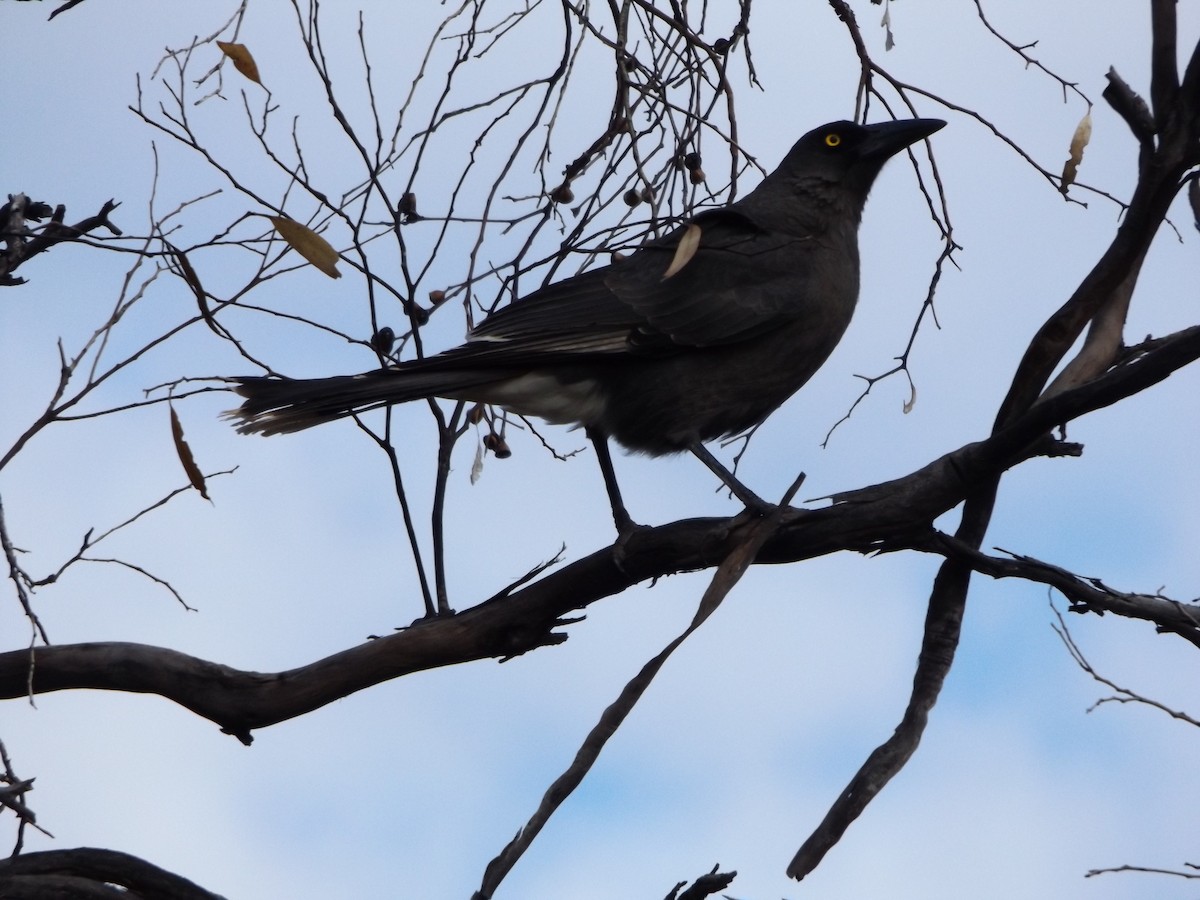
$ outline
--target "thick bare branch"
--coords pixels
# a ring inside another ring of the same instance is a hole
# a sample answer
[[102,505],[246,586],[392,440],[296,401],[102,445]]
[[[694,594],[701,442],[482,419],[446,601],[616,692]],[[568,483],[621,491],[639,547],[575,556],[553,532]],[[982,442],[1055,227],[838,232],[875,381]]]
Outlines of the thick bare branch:
[[115,851],[90,848],[69,849],[29,853],[0,860],[0,895],[11,898],[58,897],[124,897],[124,892],[114,892],[112,886],[117,885],[128,891],[130,896],[176,900],[223,900],[218,896],[180,876],[162,869],[132,855]]
[[[738,519],[694,519],[638,531],[619,548],[602,549],[521,589],[448,618],[423,621],[406,630],[283,673],[244,672],[165,649],[133,644],[74,644],[0,654],[0,699],[79,687],[159,694],[218,724],[246,742],[250,731],[305,713],[361,689],[417,671],[488,657],[505,658],[567,639],[553,629],[573,611],[643,581],[669,574],[718,566],[738,545]],[[1200,357],[1200,325],[1154,343],[1101,378],[1043,402],[985,441],[969,444],[900,479],[834,496],[834,506],[816,510],[787,509],[778,530],[757,554],[756,563],[794,562],[841,550],[868,551],[913,546],[939,516],[995,479],[1002,471],[1035,454],[1055,451],[1043,439],[1058,425],[1145,389]],[[34,670],[30,676],[30,652],[34,653]]]
[[1158,593],[1152,594],[1124,592],[1110,587],[1097,578],[1080,576],[1060,567],[1025,555],[1011,554],[1011,558],[989,556],[947,535],[938,533],[919,543],[919,549],[924,549],[963,561],[976,571],[994,578],[1016,578],[1049,585],[1069,600],[1071,612],[1103,614],[1108,613],[1154,623],[1160,631],[1174,633],[1200,648],[1200,605],[1170,599]]

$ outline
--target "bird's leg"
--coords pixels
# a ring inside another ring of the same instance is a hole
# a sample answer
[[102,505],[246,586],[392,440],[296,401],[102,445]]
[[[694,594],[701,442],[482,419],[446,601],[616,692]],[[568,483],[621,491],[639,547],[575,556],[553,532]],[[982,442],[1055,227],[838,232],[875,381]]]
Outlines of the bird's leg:
[[689,450],[716,475],[737,498],[746,505],[748,509],[761,515],[765,515],[774,509],[775,505],[765,501],[746,487],[698,440],[693,440],[688,446]]
[[588,427],[585,432],[593,444],[604,481],[617,531],[623,537],[629,535],[638,527],[626,510],[616,478],[606,435]]

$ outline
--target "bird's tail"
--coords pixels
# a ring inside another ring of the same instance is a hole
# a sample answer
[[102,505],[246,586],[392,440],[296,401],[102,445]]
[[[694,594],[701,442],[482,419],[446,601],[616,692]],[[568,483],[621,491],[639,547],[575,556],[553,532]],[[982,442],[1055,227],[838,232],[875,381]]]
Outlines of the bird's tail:
[[295,432],[357,413],[389,405],[433,397],[455,398],[459,393],[495,378],[468,371],[414,371],[402,369],[385,369],[358,375],[296,380],[270,377],[250,377],[234,379],[236,393],[246,398],[240,407],[225,413],[226,417],[234,420],[240,433],[269,435]]

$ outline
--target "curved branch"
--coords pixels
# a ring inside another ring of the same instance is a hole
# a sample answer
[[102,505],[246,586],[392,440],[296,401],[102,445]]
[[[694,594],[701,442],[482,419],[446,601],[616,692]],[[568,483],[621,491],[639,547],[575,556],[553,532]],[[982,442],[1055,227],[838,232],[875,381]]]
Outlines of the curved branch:
[[[992,437],[981,446],[1029,448],[1040,433],[1038,423],[1067,411],[1057,402],[1069,395],[1070,417],[1112,402],[1113,391],[1140,390],[1160,379],[1157,366],[1175,351],[1194,354],[1200,334],[1196,328],[1176,334],[1150,351],[1155,364],[1143,364],[1145,358],[1133,353],[1118,361],[1125,316],[1143,258],[1191,168],[1200,163],[1200,123],[1194,111],[1200,86],[1195,54],[1189,64],[1182,97],[1176,65],[1174,0],[1152,0],[1153,33],[1152,96],[1159,143],[1149,146],[1126,85],[1113,76],[1104,97],[1126,118],[1141,144],[1138,182],[1122,223],[1107,250],[1066,303],[1045,322],[1027,347],[996,417]],[[788,875],[799,880],[813,870],[875,796],[905,764],[915,750],[954,657],[972,569],[962,554],[947,556],[936,577],[930,599],[923,644],[909,705],[894,735],[872,753],[788,866]],[[955,541],[965,553],[978,551],[989,525],[1002,472],[1008,467],[1001,465],[968,492]],[[1083,351],[1046,391],[1046,381],[1089,321],[1093,325]],[[879,496],[878,486],[866,492]]]
[[[506,592],[456,616],[422,621],[403,631],[281,673],[246,672],[166,649],[131,643],[94,643],[55,646],[0,654],[0,699],[61,690],[87,688],[159,694],[220,725],[224,730],[249,744],[250,731],[307,713],[351,693],[414,672],[485,658],[506,658],[566,640],[566,634],[555,631],[570,613],[643,581],[670,574],[715,567],[735,549],[749,520],[744,517],[685,520],[635,533],[620,547],[603,548],[513,593]],[[1055,427],[1145,389],[1200,357],[1200,325],[1146,345],[1103,377],[1042,402],[991,438],[958,449],[899,479],[834,496],[834,505],[818,510],[786,509],[779,530],[766,542],[754,561],[759,564],[796,562],[841,550],[872,551],[909,547],[929,532],[935,519],[996,478],[999,473],[1034,455],[1064,452],[1046,436]]]
[[[955,656],[968,594],[972,565],[963,555],[980,547],[990,520],[1000,475],[1007,466],[999,466],[991,476],[983,476],[967,496],[962,518],[955,537],[945,539],[962,548],[962,554],[948,555],[934,580],[913,687],[907,708],[893,735],[871,753],[820,823],[800,847],[787,869],[788,876],[800,880],[813,871],[865,808],[911,758],[918,745]],[[1200,327],[1195,327],[1157,343],[1143,355],[1133,351],[1126,362],[1101,378],[1074,391],[1041,401],[1029,413],[976,446],[984,459],[1023,446],[1028,454],[1036,435],[1046,435],[1045,426],[1072,408],[1071,416],[1115,402],[1116,396],[1139,391],[1167,375],[1177,360],[1175,353],[1194,359],[1200,351]],[[967,460],[947,460],[956,468]]]
[[116,897],[125,895],[113,891],[112,885],[118,885],[129,890],[131,896],[177,900],[222,900],[219,896],[200,887],[187,879],[162,869],[132,855],[110,850],[90,848],[77,848],[24,854],[0,860],[0,896],[11,898],[60,897]]
[[1109,612],[1123,617],[1139,619],[1155,624],[1160,631],[1176,634],[1200,648],[1200,608],[1156,594],[1123,592],[1110,587],[1099,579],[1080,576],[1060,567],[1025,555],[1011,554],[1008,559],[987,555],[945,534],[937,533],[914,549],[923,549],[965,562],[974,570],[994,578],[1017,578],[1048,585],[1068,599],[1071,612],[1103,614]]
[[800,880],[812,872],[879,792],[903,767],[915,752],[954,658],[960,636],[970,569],[966,567],[944,565],[936,578],[927,614],[921,650],[910,699],[901,721],[890,738],[873,751],[839,796],[819,825],[804,842],[787,868],[787,876]]
[[[1073,344],[1086,325],[1124,293],[1133,289],[1138,268],[1182,185],[1186,171],[1200,163],[1200,123],[1185,104],[1198,102],[1196,96],[1181,97],[1175,67],[1173,2],[1155,2],[1154,6],[1155,43],[1153,96],[1159,141],[1151,153],[1143,149],[1138,181],[1124,217],[1109,247],[1069,299],[1040,327],[1023,356],[996,420],[998,428],[1037,400],[1049,375]],[[1106,92],[1106,98],[1120,111],[1121,92]],[[1169,43],[1173,53],[1165,63],[1160,57],[1164,43]],[[1159,105],[1169,99],[1179,99],[1179,106],[1167,110]]]
[[[607,707],[583,743],[569,767],[548,788],[534,814],[486,868],[480,889],[473,896],[473,900],[490,900],[503,879],[527,849],[565,799],[576,789],[593,766],[599,755],[675,650],[706,621],[753,563],[759,549],[777,529],[785,506],[743,528],[743,535],[729,556],[720,564],[700,601],[697,611],[688,627],[651,659],[625,686],[616,700]],[[805,478],[801,475],[789,490],[783,502],[788,504]]]

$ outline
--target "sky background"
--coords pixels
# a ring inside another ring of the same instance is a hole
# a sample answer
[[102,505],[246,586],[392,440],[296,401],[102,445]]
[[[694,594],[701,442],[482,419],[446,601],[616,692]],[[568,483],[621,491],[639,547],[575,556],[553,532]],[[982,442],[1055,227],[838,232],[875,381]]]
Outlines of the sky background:
[[[1083,879],[1088,869],[1126,864],[1175,868],[1196,857],[1195,730],[1143,706],[1091,705],[1108,692],[1080,672],[1053,631],[1049,592],[1035,585],[974,579],[958,658],[916,756],[803,884],[785,878],[786,863],[872,749],[893,732],[908,696],[935,558],[841,554],[799,565],[752,569],[713,618],[676,653],[594,768],[502,885],[499,898],[655,897],[719,864],[740,874],[727,893],[736,898],[1194,897],[1183,879],[1126,874]],[[406,677],[257,733],[250,749],[162,698],[72,691],[2,706],[0,733],[19,775],[38,778],[30,802],[56,841],[29,833],[27,850],[101,846],[131,852],[231,898],[467,897],[624,682],[690,621],[708,574],[668,577],[593,605],[565,643],[503,664],[488,661]],[[878,180],[862,224],[863,286],[856,321],[825,368],[759,431],[739,472],[762,497],[778,496],[802,469],[806,499],[895,477],[986,433],[1028,337],[1069,294],[1110,240],[1120,210],[1102,197],[1072,205],[979,124],[928,101],[919,112],[950,121],[933,140],[961,250],[939,287],[939,328],[922,330],[911,363],[918,401],[906,416],[903,380],[881,383],[823,450],[820,442],[861,390],[855,375],[881,373],[903,347],[940,247],[910,167],[895,161]],[[348,422],[268,441],[239,437],[217,416],[232,400],[216,393],[178,404],[189,441],[204,470],[239,469],[210,483],[213,504],[188,494],[122,534],[100,555],[125,557],[168,579],[198,611],[186,612],[163,590],[116,566],[80,566],[35,599],[53,641],[140,641],[263,673],[302,665],[414,620],[421,607],[384,457]],[[160,211],[222,184],[215,174],[129,113],[139,73],[149,106],[164,96],[148,79],[164,49],[213,32],[229,15],[223,4],[87,3],[48,23],[49,3],[0,3],[8,64],[20,89],[6,91],[0,189],[67,206],[71,222],[121,199],[115,219],[129,234],[145,233],[157,140]],[[1196,371],[1193,367],[1132,401],[1071,424],[1069,438],[1087,445],[1082,459],[1032,460],[1006,475],[987,545],[1032,555],[1121,588],[1187,599],[1199,593]],[[52,572],[88,529],[118,522],[183,483],[162,406],[60,426],[41,434],[0,476],[8,524],[32,573]],[[472,606],[560,549],[573,560],[611,542],[611,519],[590,451],[562,464],[519,436],[510,461],[487,460],[480,482],[469,484],[474,439],[458,448],[448,504],[453,604]],[[1086,105],[986,35],[969,6],[894,4],[895,50],[884,54],[879,6],[854,4],[874,54],[894,75],[988,116],[1055,173]],[[807,129],[852,114],[857,67],[843,28],[823,4],[758,4],[750,34],[762,92],[735,80],[741,139],[769,169]],[[1079,179],[1124,198],[1132,188],[1136,147],[1126,128],[1100,99],[1109,66],[1148,94],[1147,4],[993,3],[992,24],[1100,104]],[[77,347],[110,310],[129,259],[62,246],[20,270],[30,284],[5,290],[0,316],[0,446],[6,447],[43,408],[59,370],[55,340]],[[299,115],[310,167],[334,195],[354,183],[353,157],[325,112],[286,4],[255,1],[239,39],[253,50],[285,123]],[[1110,617],[1068,621],[1088,659],[1117,683],[1196,714],[1196,653],[1145,625]],[[1126,331],[1129,341],[1196,323],[1197,234],[1183,205],[1150,253]],[[737,511],[695,460],[617,457],[617,468],[633,518],[650,524]],[[403,95],[440,6],[421,13],[392,4],[363,3],[382,103]],[[247,374],[245,364],[199,328],[168,353],[153,354],[105,389],[105,402],[127,402],[173,376]],[[227,97],[192,110],[203,137],[275,200],[281,185],[246,137],[238,76],[228,71]],[[332,374],[371,367],[362,350],[249,323],[255,347],[292,375]],[[267,288],[303,312],[361,320],[361,278],[335,282],[308,267]],[[195,309],[183,283],[160,283],[121,339],[132,342]],[[425,410],[408,409],[403,458],[414,492],[426,494],[433,434]],[[342,95],[356,96],[355,17],[325,7],[329,54],[346,65]],[[185,219],[181,239],[213,233],[255,205],[229,190]],[[589,142],[602,114],[582,101],[560,124],[561,162],[571,159],[573,120]],[[4,650],[25,647],[29,630],[13,597],[0,606]],[[1200,9],[1179,5],[1182,52],[1200,38]],[[217,295],[239,282],[240,271],[205,268],[201,279]],[[462,336],[447,316],[427,340],[449,347]],[[558,52],[535,43],[500,67]],[[449,259],[434,266],[424,290],[456,270]],[[558,447],[583,447],[580,435],[551,430]],[[445,190],[428,166],[421,198]],[[727,10],[712,12],[716,37],[735,20]],[[610,104],[602,67],[593,103]]]

